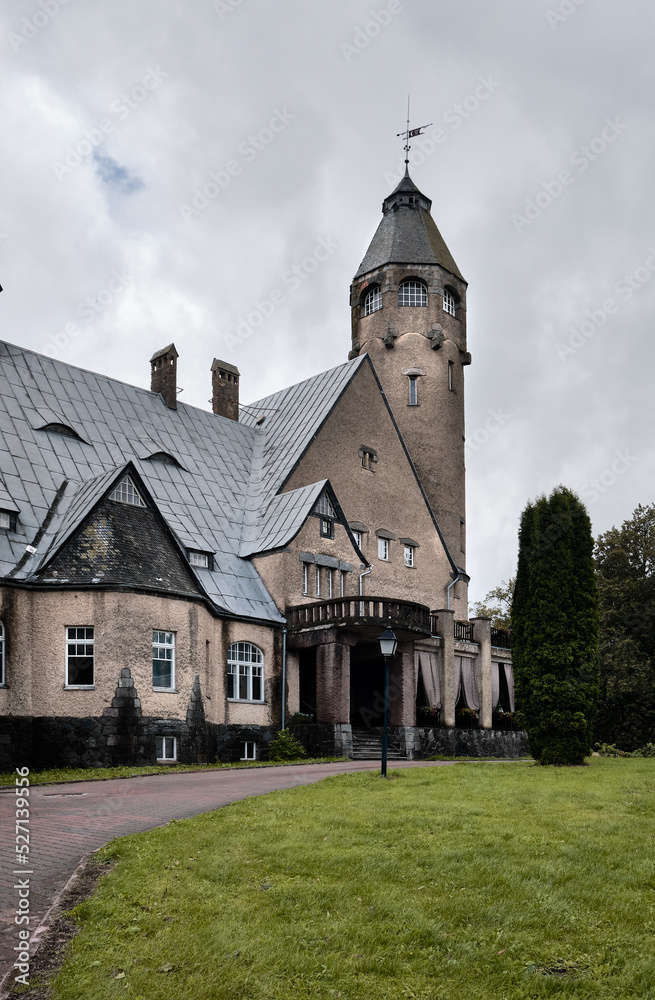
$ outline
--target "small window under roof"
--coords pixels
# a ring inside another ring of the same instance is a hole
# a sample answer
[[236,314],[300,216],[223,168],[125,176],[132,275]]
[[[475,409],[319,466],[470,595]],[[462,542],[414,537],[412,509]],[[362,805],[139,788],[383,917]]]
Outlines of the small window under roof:
[[66,436],[73,438],[84,443],[84,439],[72,428],[65,424],[55,422],[51,422],[38,429]]
[[128,474],[119,482],[109,495],[109,499],[119,502],[130,504],[135,506],[146,507],[146,506],[132,479]]
[[315,507],[315,513],[332,518],[336,518],[336,512],[328,496],[324,493],[320,498]]
[[151,454],[148,458],[149,461],[156,461],[182,468],[181,464],[175,457],[168,453],[162,451]]

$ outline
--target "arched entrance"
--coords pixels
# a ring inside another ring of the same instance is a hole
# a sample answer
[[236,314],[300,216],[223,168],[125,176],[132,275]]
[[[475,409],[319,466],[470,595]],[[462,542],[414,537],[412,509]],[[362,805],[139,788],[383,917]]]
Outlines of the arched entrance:
[[350,722],[353,727],[362,728],[380,727],[383,723],[384,695],[384,662],[378,642],[359,641],[350,651]]

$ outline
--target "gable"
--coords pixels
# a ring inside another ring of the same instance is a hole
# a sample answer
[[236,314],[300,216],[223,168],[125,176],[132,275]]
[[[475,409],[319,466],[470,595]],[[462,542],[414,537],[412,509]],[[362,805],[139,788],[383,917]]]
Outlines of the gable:
[[54,557],[35,577],[36,581],[86,586],[119,585],[200,596],[200,590],[183,560],[158,518],[150,508],[106,498],[96,506],[80,528],[68,539]]

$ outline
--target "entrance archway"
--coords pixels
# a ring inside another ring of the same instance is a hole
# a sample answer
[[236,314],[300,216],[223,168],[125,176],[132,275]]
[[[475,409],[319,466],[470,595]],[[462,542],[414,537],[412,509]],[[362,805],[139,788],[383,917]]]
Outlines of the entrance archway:
[[363,728],[379,727],[383,724],[384,690],[384,663],[378,642],[359,642],[350,650],[350,719],[352,727]]

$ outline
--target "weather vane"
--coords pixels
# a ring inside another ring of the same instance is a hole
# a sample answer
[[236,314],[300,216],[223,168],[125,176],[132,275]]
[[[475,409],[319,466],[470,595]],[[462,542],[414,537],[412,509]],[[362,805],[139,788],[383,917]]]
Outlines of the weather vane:
[[405,140],[405,145],[404,147],[406,155],[405,162],[407,169],[409,165],[409,155],[411,147],[409,140],[414,137],[421,135],[425,129],[434,123],[429,123],[423,126],[414,129],[410,129],[410,98],[408,94],[407,117],[407,127],[405,131],[397,134],[397,137],[403,137]]

